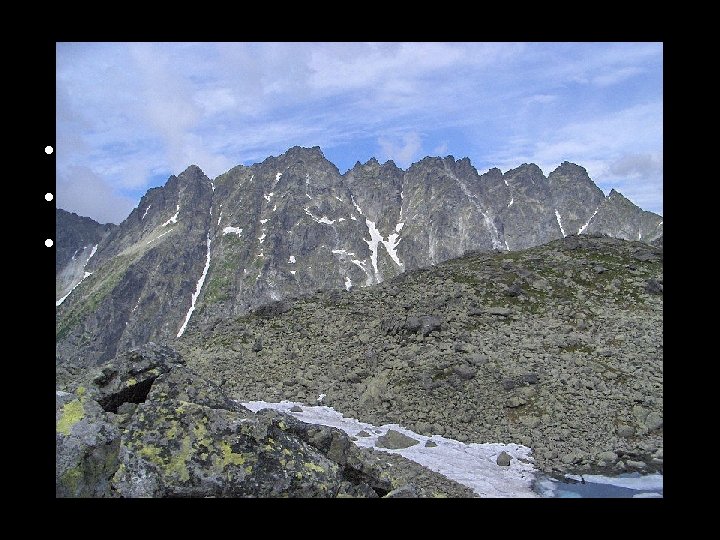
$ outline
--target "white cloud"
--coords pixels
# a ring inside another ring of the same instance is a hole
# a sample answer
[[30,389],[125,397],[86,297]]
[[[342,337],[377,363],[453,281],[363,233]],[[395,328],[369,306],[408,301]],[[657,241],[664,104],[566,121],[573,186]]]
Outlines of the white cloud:
[[[662,44],[650,43],[235,43],[83,43],[57,45],[57,175],[73,166],[87,167],[113,188],[144,190],[158,173],[178,173],[194,162],[212,178],[234,166],[280,154],[292,145],[320,146],[342,171],[374,151],[404,167],[422,156],[423,145],[437,153],[471,158],[475,162],[508,169],[528,160],[553,168],[566,158],[610,179],[610,164],[629,154],[662,155]],[[634,98],[623,95],[625,82],[632,81]]]
[[380,161],[393,160],[396,164],[402,168],[406,168],[415,160],[419,157],[422,147],[421,137],[415,132],[401,134],[399,141],[397,137],[389,138],[384,136],[379,138],[378,142],[380,146]]
[[643,69],[636,67],[626,67],[607,73],[593,77],[591,82],[596,85],[601,87],[614,85],[627,79],[644,72]]
[[442,142],[442,143],[433,149],[433,154],[439,156],[446,156],[448,151],[448,146],[447,142]]
[[71,212],[90,217],[101,223],[113,222],[118,223],[124,219],[136,205],[137,201],[116,192],[109,184],[87,167],[72,166],[63,174],[57,177],[57,206]]
[[626,154],[609,164],[609,173],[620,176],[641,177],[642,178],[654,175],[662,172],[663,168],[663,155],[643,154]]

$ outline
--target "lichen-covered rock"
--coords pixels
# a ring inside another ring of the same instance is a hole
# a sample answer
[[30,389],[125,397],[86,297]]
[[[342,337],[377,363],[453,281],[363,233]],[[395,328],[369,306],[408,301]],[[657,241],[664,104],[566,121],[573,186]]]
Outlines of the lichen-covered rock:
[[[406,485],[396,496],[429,496],[436,493],[468,495],[466,488],[406,460],[392,464],[368,450],[355,446],[349,436],[338,429],[303,423],[290,415],[269,410],[253,413],[226,395],[221,388],[184,366],[178,354],[170,348],[152,346],[120,355],[101,372],[87,374],[90,389],[80,386],[74,394],[58,390],[56,412],[57,450],[57,496],[129,497],[380,497]],[[124,391],[131,376],[147,382],[147,389],[139,401],[122,401],[129,397],[138,397]],[[111,406],[104,408],[90,396],[104,398]],[[419,479],[423,486],[415,485],[414,479]]]
[[285,431],[282,420],[277,421],[240,410],[213,409],[206,406],[180,400],[160,398],[140,405],[122,440],[121,465],[112,483],[119,494],[126,497],[333,497],[339,492],[342,481],[336,465],[311,447]]
[[56,497],[111,497],[110,480],[118,465],[118,452],[120,444],[120,431],[106,419],[103,409],[87,395],[85,389],[80,387],[75,394],[60,391],[56,392]]

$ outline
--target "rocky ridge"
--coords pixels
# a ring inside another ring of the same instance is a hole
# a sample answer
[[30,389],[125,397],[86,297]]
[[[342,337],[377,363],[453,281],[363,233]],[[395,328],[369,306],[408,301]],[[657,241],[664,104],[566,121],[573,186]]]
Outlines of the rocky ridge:
[[284,399],[312,404],[324,393],[324,402],[346,415],[374,424],[397,423],[424,435],[436,434],[466,442],[513,442],[533,447],[536,465],[545,472],[609,472],[662,470],[663,382],[663,247],[592,234],[568,237],[518,252],[477,252],[427,268],[407,272],[374,287],[325,292],[281,300],[238,318],[208,320],[191,327],[176,344],[191,368],[220,386],[226,394],[240,401]]
[[[525,164],[504,174],[497,168],[480,175],[468,159],[427,157],[403,171],[390,161],[382,164],[373,159],[342,174],[315,148],[293,147],[284,154],[250,166],[238,166],[211,181],[196,165],[169,179],[165,186],[151,189],[124,222],[108,231],[70,281],[59,273],[56,318],[56,362],[79,361],[92,365],[109,361],[120,351],[151,341],[167,341],[181,337],[187,328],[223,317],[237,317],[265,304],[318,290],[359,288],[385,282],[406,271],[449,260],[471,250],[519,250],[573,234],[602,233],[632,240],[652,241],[662,235],[662,217],[643,211],[614,191],[606,198],[580,166],[565,162],[546,178],[536,165]],[[63,236],[58,234],[59,249],[65,250]]]

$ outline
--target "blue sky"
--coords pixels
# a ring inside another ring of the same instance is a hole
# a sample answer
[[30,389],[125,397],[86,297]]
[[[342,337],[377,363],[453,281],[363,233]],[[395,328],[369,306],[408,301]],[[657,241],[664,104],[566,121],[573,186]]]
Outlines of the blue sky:
[[390,158],[403,168],[429,155],[468,157],[481,174],[493,166],[504,171],[532,161],[547,175],[564,160],[581,164],[606,194],[613,187],[644,209],[663,214],[663,47],[661,43],[432,43],[58,43],[56,47],[56,150],[58,207],[105,222],[122,222],[148,188],[164,184],[170,174],[178,174],[191,164],[198,164],[211,179],[238,164],[252,164],[296,146],[318,146],[342,172],[374,156],[382,162]]

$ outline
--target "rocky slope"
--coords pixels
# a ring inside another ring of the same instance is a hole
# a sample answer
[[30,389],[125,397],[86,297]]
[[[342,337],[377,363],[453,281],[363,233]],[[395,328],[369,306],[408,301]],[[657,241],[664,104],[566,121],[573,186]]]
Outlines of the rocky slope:
[[313,404],[324,393],[324,402],[346,415],[375,424],[398,423],[423,435],[437,434],[467,442],[516,442],[533,448],[536,465],[546,472],[662,470],[663,382],[663,248],[602,236],[572,236],[520,252],[476,252],[429,268],[407,272],[375,287],[327,292],[281,301],[239,318],[208,320],[190,328],[176,344],[188,365],[238,400],[297,401]]
[[212,180],[194,165],[162,187],[151,189],[124,222],[104,237],[80,274],[74,274],[73,289],[56,310],[56,361],[108,362],[119,351],[153,340],[172,340],[183,335],[187,328],[221,317],[235,317],[272,301],[326,289],[344,290],[378,284],[407,271],[457,257],[469,250],[519,250],[573,234],[600,232],[626,239],[650,241],[662,235],[662,217],[641,210],[614,191],[606,198],[580,166],[565,162],[546,178],[536,165],[526,164],[503,174],[498,168],[479,175],[468,159],[426,158],[403,171],[390,162],[382,164],[373,159],[342,174],[318,149],[293,147],[284,154],[250,166],[238,166]]
[[90,257],[94,255],[96,249],[105,236],[117,226],[113,224],[101,224],[87,217],[82,217],[61,209],[56,209],[56,229],[55,242],[56,264],[56,301],[63,299],[78,282],[83,279],[85,268]]
[[103,368],[82,373],[77,377],[59,375],[56,396],[56,496],[61,497],[395,497],[473,497],[471,490],[405,459],[356,447],[344,432],[336,429],[302,423],[290,415],[267,410],[254,413],[229,399],[219,388],[185,366],[182,358],[172,349],[151,343],[116,357]]
[[291,415],[267,410],[253,413],[239,403],[288,400],[314,405],[321,401],[346,415],[374,424],[397,423],[425,436],[440,435],[469,443],[517,443],[531,447],[537,469],[550,473],[586,472],[663,471],[663,247],[594,235],[572,236],[518,252],[476,252],[426,268],[409,271],[373,287],[319,292],[271,303],[239,317],[204,320],[192,326],[171,347],[147,344],[91,369],[70,361],[56,366],[56,492],[58,496],[129,497],[207,497],[474,496],[470,490],[401,457],[358,447],[340,430],[300,422]]

